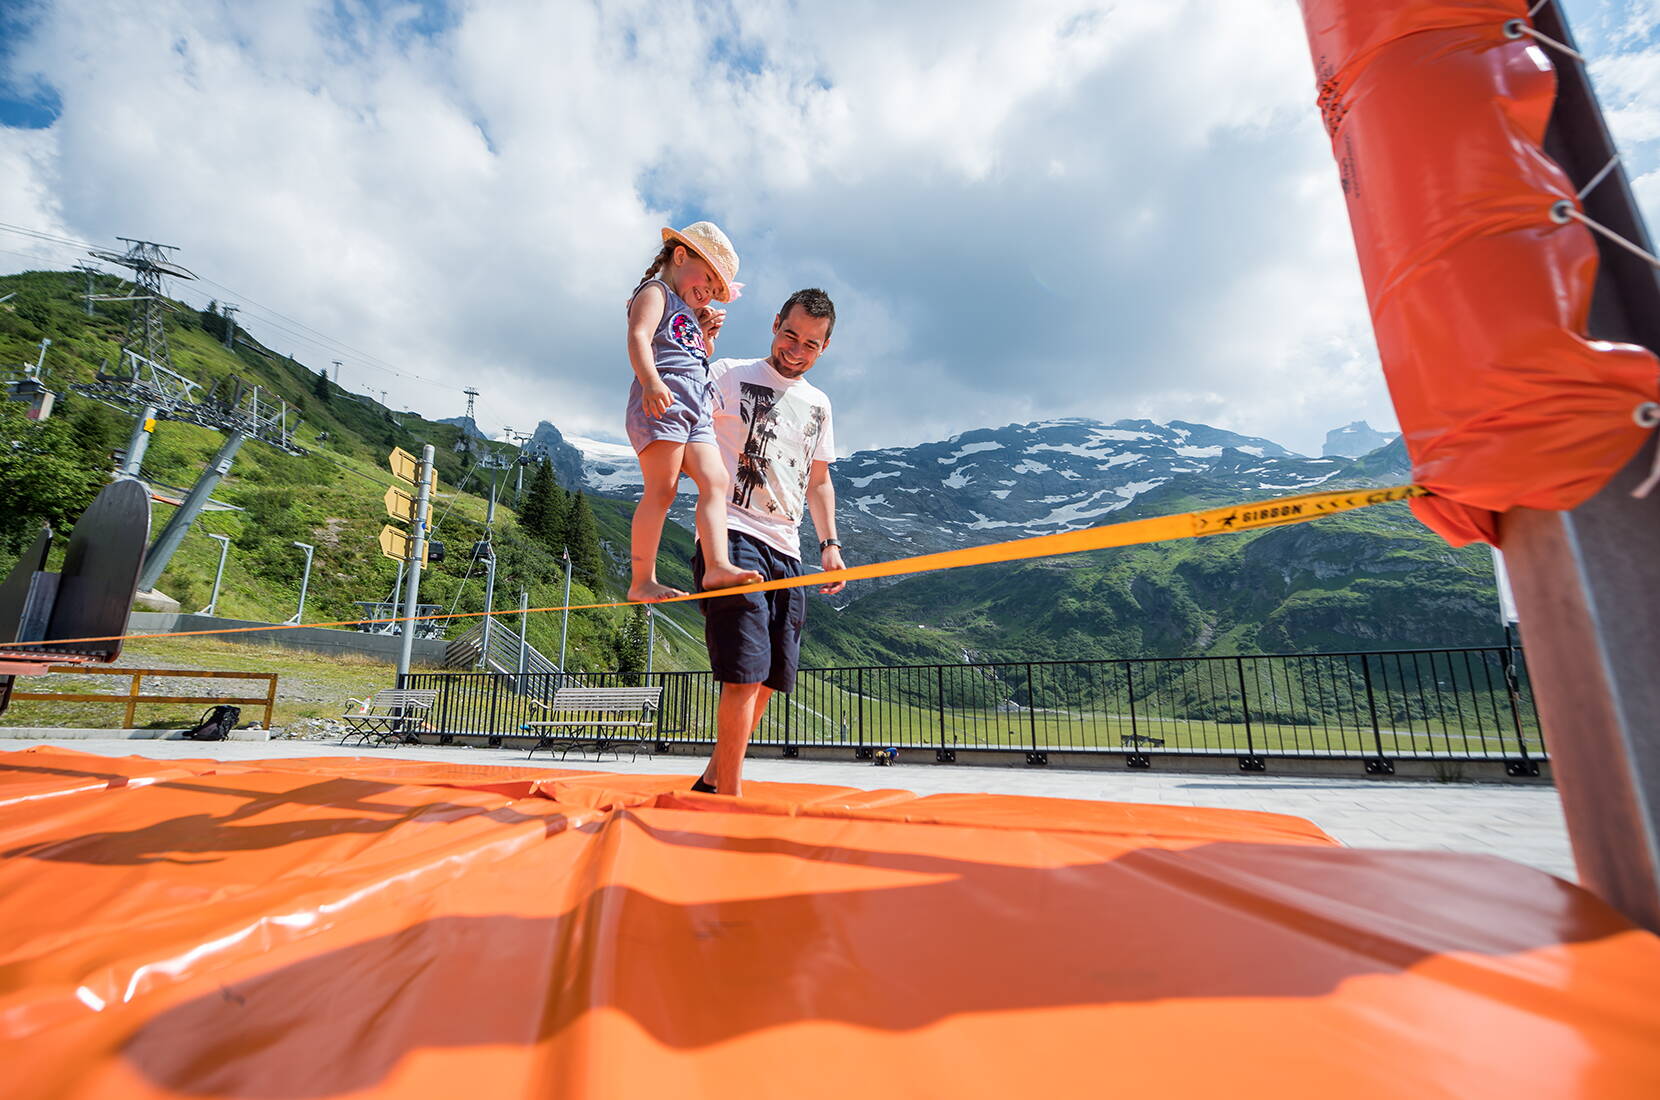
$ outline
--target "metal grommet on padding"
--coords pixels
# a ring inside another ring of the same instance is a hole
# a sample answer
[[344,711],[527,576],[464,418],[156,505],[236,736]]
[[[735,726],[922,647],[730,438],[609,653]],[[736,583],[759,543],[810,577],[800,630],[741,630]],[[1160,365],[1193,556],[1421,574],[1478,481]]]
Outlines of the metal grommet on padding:
[[1633,411],[1633,418],[1637,425],[1646,429],[1660,428],[1660,403],[1654,402],[1644,402],[1636,407]]
[[1553,204],[1550,210],[1550,219],[1558,224],[1566,224],[1573,220],[1574,204],[1571,200],[1563,199]]
[[1517,18],[1506,21],[1503,25],[1503,31],[1506,37],[1513,40],[1521,38],[1526,32],[1526,24],[1524,20]]

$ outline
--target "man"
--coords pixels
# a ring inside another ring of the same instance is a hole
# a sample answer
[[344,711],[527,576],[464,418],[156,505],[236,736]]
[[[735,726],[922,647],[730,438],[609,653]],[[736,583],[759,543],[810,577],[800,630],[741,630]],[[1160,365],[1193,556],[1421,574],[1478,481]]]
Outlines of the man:
[[[805,509],[810,510],[819,541],[819,561],[825,570],[843,569],[829,465],[835,458],[829,398],[803,378],[829,345],[835,320],[834,304],[816,287],[791,294],[774,320],[771,352],[765,359],[720,359],[710,364],[716,440],[734,489],[728,504],[729,553],[736,568],[757,570],[768,580],[802,575],[799,526]],[[806,616],[807,591],[798,588],[699,600],[706,620],[706,639],[714,678],[721,684],[715,751],[694,790],[739,795],[744,753],[774,691],[792,691],[799,659],[800,632]],[[702,591],[702,554],[694,548],[692,561],[695,586]],[[843,582],[820,586],[827,595],[842,591]]]

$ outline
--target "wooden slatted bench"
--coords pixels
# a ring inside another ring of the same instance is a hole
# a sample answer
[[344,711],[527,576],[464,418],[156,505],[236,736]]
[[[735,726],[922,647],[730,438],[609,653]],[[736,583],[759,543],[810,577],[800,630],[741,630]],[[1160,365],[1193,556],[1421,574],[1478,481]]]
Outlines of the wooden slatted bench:
[[366,700],[350,699],[349,703],[358,704],[359,710],[346,712],[340,720],[351,728],[342,738],[341,745],[347,744],[351,738],[358,737],[360,744],[367,744],[372,737],[379,744],[420,743],[416,733],[427,727],[424,716],[433,707],[438,693],[436,689],[382,689]]
[[[620,754],[620,746],[632,744],[631,759],[635,757],[642,746],[654,740],[649,732],[655,730],[662,687],[622,688],[560,688],[547,708],[551,718],[524,723],[520,729],[538,738],[529,755],[541,749],[561,750],[562,761],[572,748],[584,751],[591,747],[598,757],[607,751]],[[595,729],[601,732],[587,734],[559,734],[557,730]]]

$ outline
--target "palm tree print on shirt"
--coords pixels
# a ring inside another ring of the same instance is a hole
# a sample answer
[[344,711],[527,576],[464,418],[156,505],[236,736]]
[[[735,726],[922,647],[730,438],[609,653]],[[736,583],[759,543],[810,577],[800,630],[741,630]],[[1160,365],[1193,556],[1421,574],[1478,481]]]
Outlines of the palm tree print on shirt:
[[[732,500],[735,505],[792,522],[800,518],[810,464],[826,415],[823,407],[796,399],[762,384],[740,383],[740,418],[749,427],[745,443],[738,457]],[[781,459],[789,474],[777,469]]]

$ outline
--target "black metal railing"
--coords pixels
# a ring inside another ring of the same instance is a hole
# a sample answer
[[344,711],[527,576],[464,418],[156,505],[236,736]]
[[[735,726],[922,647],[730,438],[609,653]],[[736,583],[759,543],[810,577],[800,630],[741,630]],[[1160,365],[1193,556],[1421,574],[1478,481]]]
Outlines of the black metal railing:
[[[1039,753],[1060,751],[1300,756],[1363,758],[1534,759],[1546,756],[1521,651],[1494,647],[1305,655],[1268,655],[802,669],[794,694],[774,698],[754,742],[784,746],[927,749],[940,753],[992,749]],[[563,678],[557,673],[514,677],[485,672],[416,672],[402,686],[439,689],[431,723],[444,734],[517,735],[524,723],[541,719]],[[651,673],[648,683],[664,687],[656,734],[661,741],[713,741],[719,690],[708,672]],[[633,686],[648,678],[584,672],[584,687]]]

